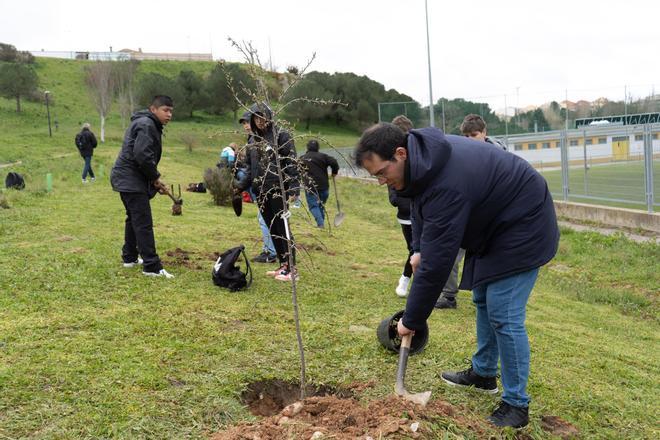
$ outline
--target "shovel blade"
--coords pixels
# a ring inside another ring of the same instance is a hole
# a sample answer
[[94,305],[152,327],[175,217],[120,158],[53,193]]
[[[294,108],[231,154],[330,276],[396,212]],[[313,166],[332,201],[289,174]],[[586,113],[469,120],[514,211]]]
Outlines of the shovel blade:
[[337,213],[334,219],[334,226],[337,227],[344,221],[345,217],[345,213],[341,212],[340,212],[338,213]]
[[431,396],[431,391],[422,392],[413,394],[406,392],[400,396],[407,400],[424,407],[428,404]]

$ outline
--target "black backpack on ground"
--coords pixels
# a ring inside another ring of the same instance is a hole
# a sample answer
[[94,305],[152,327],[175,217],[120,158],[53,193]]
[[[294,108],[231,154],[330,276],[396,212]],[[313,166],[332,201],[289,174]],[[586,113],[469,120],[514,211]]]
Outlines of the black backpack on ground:
[[15,172],[11,172],[6,176],[5,183],[6,188],[12,188],[17,190],[21,190],[25,188],[25,182],[23,176]]
[[[217,286],[226,288],[233,292],[246,289],[252,284],[252,271],[247,257],[244,250],[244,246],[241,245],[230,249],[221,254],[214,265],[212,272],[212,277],[213,283]],[[246,268],[246,273],[242,272],[236,265],[241,255],[242,254],[245,260]]]

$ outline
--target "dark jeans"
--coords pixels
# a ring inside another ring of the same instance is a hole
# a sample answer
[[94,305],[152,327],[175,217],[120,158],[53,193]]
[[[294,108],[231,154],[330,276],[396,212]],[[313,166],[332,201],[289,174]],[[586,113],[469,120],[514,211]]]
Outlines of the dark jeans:
[[84,160],[84,165],[82,173],[82,180],[86,179],[87,175],[89,174],[91,178],[95,178],[95,175],[92,169],[91,164],[92,156],[87,156],[83,158]]
[[407,245],[408,252],[408,256],[404,266],[403,276],[410,278],[413,273],[411,264],[410,259],[413,254],[412,243],[412,226],[410,225],[401,224],[402,231]]
[[149,195],[141,193],[131,193],[121,192],[120,196],[126,210],[126,214],[124,242],[122,250],[122,258],[125,263],[134,262],[138,259],[138,252],[142,256],[143,262],[143,270],[146,272],[159,272],[163,267],[160,259],[156,251]]
[[[288,249],[285,223],[281,216],[284,211],[284,202],[282,197],[279,192],[275,192],[271,189],[267,194],[263,194],[256,199],[259,201],[259,208],[265,222],[269,226],[270,233],[276,252],[278,260],[281,265],[287,263],[288,259]],[[293,253],[292,258],[293,263],[295,266],[295,249],[291,249]],[[293,240],[293,236],[289,227],[289,237]]]

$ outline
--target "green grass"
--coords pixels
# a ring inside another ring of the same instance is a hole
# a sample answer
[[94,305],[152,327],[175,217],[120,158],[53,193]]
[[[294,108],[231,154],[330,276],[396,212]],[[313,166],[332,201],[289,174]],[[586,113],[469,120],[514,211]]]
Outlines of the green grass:
[[[184,194],[183,217],[171,217],[169,200],[161,196],[152,201],[158,250],[174,280],[147,279],[136,270],[121,269],[120,252],[123,229],[123,209],[118,195],[109,188],[108,173],[118,151],[123,131],[116,113],[108,122],[108,140],[96,150],[95,171],[105,170],[94,185],[80,185],[82,162],[72,144],[80,123],[94,114],[81,87],[79,63],[40,59],[47,87],[53,91],[59,130],[49,139],[43,105],[26,102],[24,114],[15,115],[12,101],[0,99],[0,163],[22,162],[0,170],[0,180],[12,169],[26,175],[26,191],[2,191],[12,209],[0,209],[0,438],[203,438],[228,425],[253,418],[239,402],[238,396],[249,382],[266,378],[296,379],[299,369],[289,288],[265,278],[263,265],[256,265],[255,284],[245,293],[230,293],[211,284],[211,254],[244,242],[251,256],[260,250],[255,206],[246,205],[243,216],[237,219],[230,208],[212,206],[209,194]],[[660,249],[657,244],[636,244],[622,237],[563,231],[558,256],[542,271],[528,308],[528,326],[532,347],[532,373],[530,379],[532,423],[524,432],[533,438],[550,438],[540,427],[540,415],[555,414],[576,425],[584,438],[658,438],[657,396],[660,391],[658,297]],[[293,226],[297,241],[309,250],[299,253],[301,318],[310,381],[334,385],[375,380],[375,386],[360,397],[367,400],[391,394],[397,358],[379,347],[374,334],[379,321],[405,306],[393,292],[407,251],[383,187],[342,179],[338,183],[347,220],[330,234],[314,228],[304,210],[294,211]],[[462,368],[474,349],[474,311],[468,292],[461,292],[457,311],[434,312],[430,319],[431,339],[424,354],[411,358],[407,379],[412,389],[433,389],[433,397],[454,403],[468,420],[479,424],[497,402],[491,397],[444,387],[436,375],[443,369]],[[160,166],[165,181],[183,184],[200,181],[203,170],[216,162],[220,147],[243,136],[231,133],[233,121],[202,114],[192,120],[172,123],[166,130],[164,156]],[[475,438],[468,427],[441,416],[430,424],[436,438]],[[311,127],[312,135],[321,132],[339,147],[354,145],[357,135],[330,126]],[[178,248],[191,252],[194,267],[183,267],[166,254]],[[178,137],[189,130],[198,133],[201,144],[188,153]],[[54,177],[54,192],[45,192],[45,176],[49,171]],[[492,431],[493,436],[511,438],[512,433]]]
[[[83,162],[74,154],[54,160],[48,150],[15,150],[15,158],[24,161],[17,169],[28,176],[26,191],[5,191],[12,209],[0,210],[0,435],[9,438],[202,438],[227,425],[253,417],[241,406],[237,396],[248,382],[265,378],[296,379],[299,368],[288,286],[266,279],[263,266],[257,265],[254,286],[245,293],[230,293],[212,286],[210,254],[244,242],[251,256],[260,250],[255,208],[249,204],[241,218],[236,218],[230,208],[212,207],[209,194],[186,194],[183,217],[169,215],[170,202],[162,196],[153,200],[157,245],[166,267],[178,276],[172,281],[146,279],[136,270],[121,269],[119,257],[124,215],[118,195],[110,190],[106,175],[119,145],[101,147],[94,164],[105,164],[106,174],[93,185],[81,186],[78,176]],[[528,308],[528,325],[532,347],[532,425],[524,431],[534,438],[549,438],[540,428],[540,415],[554,414],[578,426],[584,438],[657,438],[659,377],[657,299],[659,248],[657,244],[636,244],[623,238],[563,231],[559,256],[542,272]],[[309,379],[315,382],[339,385],[374,379],[376,385],[361,398],[379,398],[391,393],[397,358],[379,347],[374,330],[382,319],[405,306],[394,292],[406,248],[383,187],[341,179],[339,188],[348,219],[330,234],[316,230],[303,210],[294,211],[293,227],[297,240],[311,250],[299,253],[301,266],[300,297],[303,335],[307,353]],[[408,377],[412,389],[433,389],[434,397],[461,406],[466,417],[478,424],[497,402],[491,397],[444,387],[435,374],[444,369],[462,367],[474,348],[474,310],[467,292],[460,292],[458,311],[435,312],[430,319],[431,339],[425,354],[411,359]],[[198,180],[202,169],[214,160],[217,150],[205,146],[192,153],[169,141],[178,125],[171,124],[161,168],[166,181],[182,184]],[[446,432],[471,438],[470,429],[440,417],[430,427],[441,438]],[[166,253],[178,247],[190,252],[199,269],[179,266]],[[47,170],[54,174],[54,192],[44,192],[43,176]],[[53,146],[53,152],[70,151],[69,146]],[[350,325],[374,331],[349,332]],[[314,249],[319,242],[328,250]]]
[[[570,191],[569,200],[584,203],[598,204],[646,210],[646,199],[644,162],[595,164],[586,171],[586,184],[584,168],[570,167],[569,172],[569,185]],[[560,170],[545,171],[540,170],[547,181],[550,189],[556,199],[560,199],[562,194],[562,179]],[[656,204],[660,198],[660,160],[654,160],[653,166],[654,172],[654,191]],[[612,200],[605,200],[600,198],[616,199],[624,200],[630,202],[624,202]],[[600,199],[595,201],[592,196]],[[659,210],[656,205],[655,210]]]

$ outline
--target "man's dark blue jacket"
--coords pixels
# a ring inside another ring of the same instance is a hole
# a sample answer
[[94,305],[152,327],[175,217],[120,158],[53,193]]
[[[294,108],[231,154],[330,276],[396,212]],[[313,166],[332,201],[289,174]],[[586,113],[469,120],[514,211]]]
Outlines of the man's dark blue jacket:
[[421,254],[421,263],[416,272],[403,318],[404,325],[413,330],[422,328],[446,282],[460,247],[467,249],[460,289],[468,289],[542,266],[553,258],[557,250],[559,234],[553,202],[545,180],[527,161],[515,155],[465,137],[446,135],[435,127],[409,131],[407,143],[406,185],[399,195],[412,198],[413,249]]

